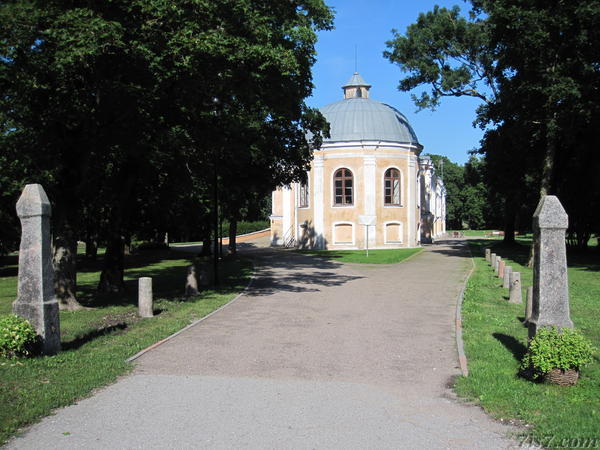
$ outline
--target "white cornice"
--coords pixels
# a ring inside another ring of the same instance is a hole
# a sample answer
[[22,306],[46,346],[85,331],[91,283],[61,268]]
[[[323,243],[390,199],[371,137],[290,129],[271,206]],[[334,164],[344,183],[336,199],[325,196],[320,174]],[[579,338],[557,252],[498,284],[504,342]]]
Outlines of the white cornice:
[[378,141],[348,141],[324,142],[319,150],[333,150],[338,149],[359,148],[365,150],[375,150],[396,149],[400,148],[417,153],[420,153],[423,148],[420,144],[403,143],[387,141]]

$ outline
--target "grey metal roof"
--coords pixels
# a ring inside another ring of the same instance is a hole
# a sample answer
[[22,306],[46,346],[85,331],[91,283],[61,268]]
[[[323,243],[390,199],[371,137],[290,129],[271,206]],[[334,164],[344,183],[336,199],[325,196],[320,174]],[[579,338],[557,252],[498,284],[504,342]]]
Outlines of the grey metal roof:
[[323,142],[355,141],[366,140],[379,140],[420,145],[416,135],[405,116],[393,107],[368,98],[349,98],[327,105],[320,110],[330,124],[330,137]]
[[362,77],[358,72],[355,72],[349,80],[342,88],[357,86],[371,87],[371,85],[365,82],[365,81]]

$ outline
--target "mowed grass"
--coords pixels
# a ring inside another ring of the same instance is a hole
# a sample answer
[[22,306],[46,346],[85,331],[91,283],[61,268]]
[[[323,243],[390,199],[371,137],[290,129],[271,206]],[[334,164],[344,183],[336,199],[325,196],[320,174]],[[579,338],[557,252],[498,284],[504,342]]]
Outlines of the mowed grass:
[[[532,270],[526,267],[529,254],[529,246],[520,245],[508,246],[484,240],[473,240],[471,246],[476,267],[466,289],[462,313],[465,345],[470,375],[458,379],[455,388],[459,395],[479,403],[492,415],[499,418],[515,418],[531,426],[530,436],[536,443],[548,448],[559,446],[569,447],[584,440],[596,439],[596,445],[600,447],[600,364],[598,352],[591,366],[583,368],[578,386],[564,387],[532,382],[518,376],[519,365],[527,345],[527,329],[522,324],[525,314],[525,302],[526,288],[532,285]],[[577,328],[592,341],[596,348],[600,347],[600,265],[597,251],[586,255],[568,255],[571,317]],[[483,256],[487,245],[517,271],[521,273],[524,305],[508,304],[508,289],[501,288],[501,280],[495,277],[491,268]]]
[[[79,275],[79,296],[83,303],[94,308],[74,312],[60,311],[62,350],[58,355],[16,360],[0,359],[0,444],[4,442],[20,428],[38,420],[56,408],[74,403],[78,399],[89,395],[94,389],[114,382],[118,376],[125,374],[134,366],[124,361],[130,356],[215,310],[232,299],[245,287],[252,272],[251,263],[238,259],[225,260],[221,265],[221,288],[207,290],[195,297],[182,297],[191,254],[163,251],[128,257],[126,275],[129,294],[122,298],[100,297],[95,292],[99,276],[99,263],[84,264]],[[0,269],[0,314],[9,313],[16,294],[16,259],[8,256]],[[155,299],[155,318],[138,319],[136,300],[136,279],[141,276],[152,276]]]
[[451,235],[454,231],[455,232],[463,233],[464,236],[475,236],[479,237],[480,236],[482,237],[487,235],[490,234],[495,231],[500,231],[498,230],[447,230],[447,233]]
[[346,263],[377,264],[393,264],[398,263],[422,251],[422,248],[413,248],[411,249],[385,249],[369,250],[367,257],[365,250],[300,250],[299,253],[307,254],[339,262]]

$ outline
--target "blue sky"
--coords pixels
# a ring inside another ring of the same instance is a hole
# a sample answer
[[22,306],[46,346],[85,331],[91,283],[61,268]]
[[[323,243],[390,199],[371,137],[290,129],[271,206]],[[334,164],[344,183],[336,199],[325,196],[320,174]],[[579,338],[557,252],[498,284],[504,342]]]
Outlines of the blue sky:
[[343,98],[341,86],[350,78],[355,68],[355,46],[358,54],[358,71],[371,86],[371,98],[394,106],[407,117],[424,148],[424,152],[444,155],[454,162],[463,164],[468,158],[468,151],[478,146],[483,132],[472,126],[479,100],[468,98],[444,98],[441,105],[434,111],[424,110],[417,113],[409,93],[398,91],[397,86],[402,74],[398,66],[392,64],[382,56],[386,47],[385,42],[393,37],[391,30],[394,28],[404,34],[408,25],[415,22],[419,13],[432,10],[435,3],[446,8],[458,4],[463,12],[467,12],[467,4],[460,0],[447,1],[413,0],[324,0],[336,9],[335,30],[319,33],[317,62],[313,68],[313,82],[315,86],[312,97],[306,102],[311,106],[320,107]]

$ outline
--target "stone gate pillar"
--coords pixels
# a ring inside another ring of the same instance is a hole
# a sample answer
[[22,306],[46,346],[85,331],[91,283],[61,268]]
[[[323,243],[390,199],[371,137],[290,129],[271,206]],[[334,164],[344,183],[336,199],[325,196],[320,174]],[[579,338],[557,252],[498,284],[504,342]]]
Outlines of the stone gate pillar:
[[16,205],[17,213],[21,222],[22,231],[19,252],[18,287],[17,298],[13,304],[13,312],[17,315],[26,319],[31,323],[42,340],[42,351],[46,354],[54,354],[60,350],[59,306],[55,296],[50,227],[51,206],[47,196],[42,186],[38,184],[28,184],[24,189]]
[[533,216],[534,246],[532,317],[529,326],[529,338],[534,337],[540,327],[556,326],[562,328],[572,328],[573,324],[570,318],[565,237],[568,224],[568,217],[558,198],[550,195],[542,197]]

